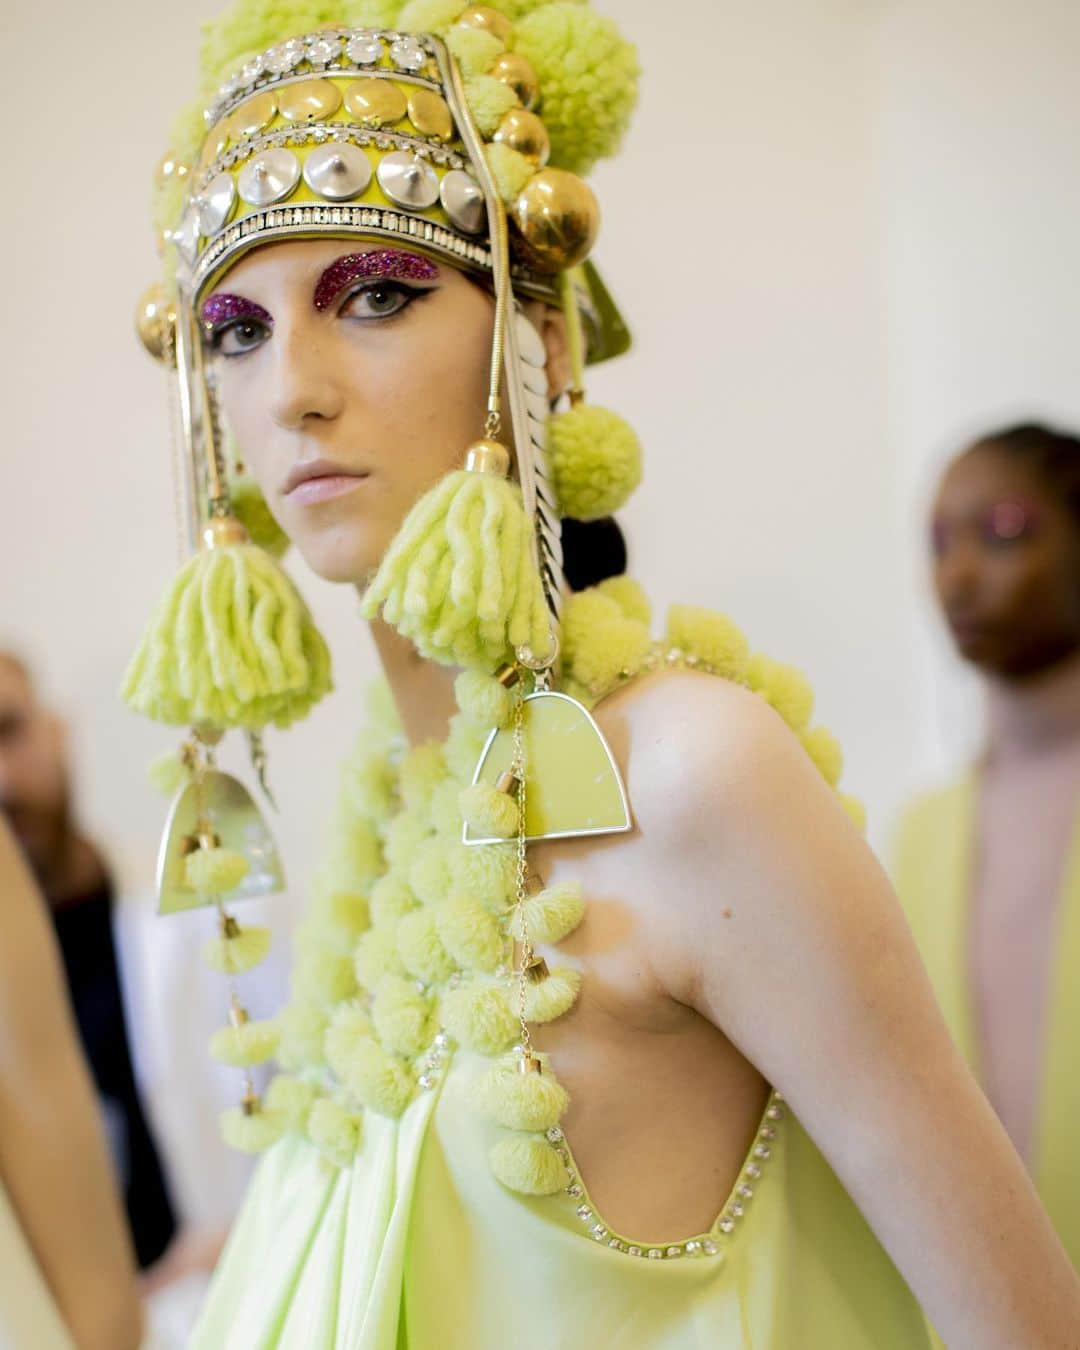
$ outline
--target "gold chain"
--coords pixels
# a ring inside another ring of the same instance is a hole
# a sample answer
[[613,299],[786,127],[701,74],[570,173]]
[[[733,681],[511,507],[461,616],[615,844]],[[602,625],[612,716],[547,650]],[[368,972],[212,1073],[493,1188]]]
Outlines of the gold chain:
[[524,697],[519,696],[515,704],[513,730],[513,772],[517,780],[517,799],[519,811],[517,839],[516,872],[516,907],[520,936],[520,953],[517,972],[518,986],[518,1014],[521,1027],[521,1052],[523,1062],[532,1057],[531,1037],[526,1014],[528,971],[534,956],[528,932],[526,912],[528,869],[526,846],[526,759],[524,743]]

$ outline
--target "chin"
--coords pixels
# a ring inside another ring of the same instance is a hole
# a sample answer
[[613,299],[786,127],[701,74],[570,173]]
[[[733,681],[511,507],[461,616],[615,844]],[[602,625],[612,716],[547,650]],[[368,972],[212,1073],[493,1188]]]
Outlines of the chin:
[[355,529],[348,531],[335,530],[314,538],[304,539],[293,536],[293,540],[307,565],[317,576],[330,583],[366,586],[377,569],[385,550],[374,545],[370,538],[362,537],[366,533]]

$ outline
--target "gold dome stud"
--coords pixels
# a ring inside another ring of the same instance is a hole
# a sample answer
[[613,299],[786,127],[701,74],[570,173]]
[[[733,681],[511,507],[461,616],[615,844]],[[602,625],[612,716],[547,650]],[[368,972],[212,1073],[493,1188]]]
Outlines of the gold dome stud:
[[164,285],[160,282],[155,282],[145,290],[138,302],[136,310],[136,330],[139,338],[146,351],[156,360],[169,365],[174,364],[174,347],[176,320],[175,308],[167,296]]
[[415,89],[408,95],[407,110],[409,119],[419,134],[442,141],[448,141],[454,133],[453,121],[448,104],[442,96],[432,90],[422,89]]
[[505,114],[493,136],[494,141],[518,152],[540,169],[544,168],[550,155],[550,140],[544,124],[537,115],[523,108],[513,108]]
[[283,118],[293,123],[311,123],[331,118],[342,105],[342,91],[329,79],[312,79],[288,85],[278,91],[277,98],[278,110]]
[[511,209],[528,261],[540,271],[553,273],[579,265],[590,253],[599,229],[599,209],[595,194],[581,178],[564,170],[547,168],[532,176]]
[[508,44],[513,32],[513,25],[507,17],[493,8],[482,5],[474,5],[465,9],[457,20],[458,24],[490,33],[503,43]]
[[189,166],[178,158],[174,152],[168,150],[159,161],[155,174],[155,179],[159,187],[173,181],[181,181],[187,178],[190,171]]
[[266,90],[243,102],[222,124],[222,128],[234,143],[256,134],[272,122],[278,110],[277,98],[272,91]]
[[345,92],[344,102],[347,112],[356,120],[366,126],[377,128],[385,124],[399,121],[405,117],[408,109],[406,96],[397,85],[386,79],[367,78],[354,81]]
[[531,63],[524,57],[516,53],[506,52],[499,56],[489,73],[492,77],[508,85],[517,96],[525,109],[532,111],[539,97],[539,80]]
[[202,531],[203,546],[209,550],[224,548],[247,543],[250,539],[248,532],[238,519],[230,515],[212,516]]
[[510,469],[510,454],[506,447],[499,442],[489,439],[484,439],[473,443],[466,452],[465,469],[471,472],[489,473],[506,478]]

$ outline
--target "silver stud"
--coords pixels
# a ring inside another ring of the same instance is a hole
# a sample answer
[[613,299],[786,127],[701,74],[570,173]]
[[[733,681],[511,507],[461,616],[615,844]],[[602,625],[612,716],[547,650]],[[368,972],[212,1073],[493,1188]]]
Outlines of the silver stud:
[[425,53],[419,42],[414,37],[404,36],[395,40],[390,46],[390,59],[398,68],[415,72],[423,66],[425,59]]
[[653,1248],[655,1249],[649,1249],[647,1254],[649,1259],[657,1260],[662,1258],[663,1254],[662,1250]]
[[683,1255],[683,1249],[679,1246],[673,1245],[666,1248],[666,1256],[671,1259],[678,1258]]
[[547,1137],[550,1142],[555,1143],[559,1142],[564,1138],[562,1128],[555,1126],[548,1129],[547,1133]]
[[440,187],[440,199],[452,222],[457,228],[468,234],[479,234],[485,229],[487,218],[486,205],[482,189],[473,177],[462,170],[451,170],[443,177]]
[[338,55],[340,48],[340,39],[326,35],[320,35],[309,40],[307,48],[307,58],[312,65],[319,66],[325,66]]
[[583,1195],[583,1189],[581,1185],[576,1183],[573,1183],[566,1188],[566,1193],[573,1198],[577,1198]]
[[383,49],[381,39],[372,35],[360,33],[353,36],[348,40],[345,50],[348,60],[355,65],[368,66],[376,64],[381,58]]
[[608,1236],[608,1231],[605,1226],[601,1224],[597,1224],[592,1227],[591,1232],[595,1240],[602,1241]]
[[776,1105],[768,1107],[766,1114],[767,1118],[771,1120],[778,1120],[782,1118],[783,1113],[780,1107]]
[[329,201],[343,201],[352,199],[364,192],[370,183],[373,171],[370,161],[364,151],[352,144],[336,143],[314,149],[308,156],[304,164],[303,177],[309,188],[318,195]]
[[433,168],[413,154],[406,151],[395,151],[384,156],[380,162],[377,171],[378,181],[387,197],[396,205],[414,211],[430,208],[439,198],[439,180]]
[[305,56],[305,47],[303,41],[294,38],[271,49],[264,55],[267,68],[271,73],[281,75],[287,74],[302,62]]
[[755,1164],[749,1164],[746,1169],[746,1175],[752,1179],[755,1180],[759,1179],[762,1173],[760,1167]]
[[445,1049],[449,1047],[450,1041],[449,1035],[445,1032],[439,1032],[434,1039],[434,1045],[441,1049]]
[[757,1145],[753,1151],[754,1152],[754,1156],[763,1159],[768,1159],[771,1155],[770,1149],[764,1145]]
[[194,200],[182,218],[179,225],[171,234],[172,241],[177,247],[183,256],[189,263],[193,261],[196,253],[199,237],[199,206]]
[[732,1217],[737,1219],[743,1217],[745,1212],[744,1208],[741,1204],[735,1203],[730,1207],[730,1213]]
[[718,1254],[718,1245],[711,1239],[705,1239],[702,1244],[702,1249],[705,1254],[710,1256]]
[[578,1206],[577,1214],[580,1219],[585,1222],[589,1222],[593,1217],[593,1213],[590,1207],[586,1205]]
[[765,1126],[760,1130],[760,1135],[763,1139],[770,1140],[774,1139],[776,1135],[776,1130],[771,1126]]
[[729,1234],[734,1230],[735,1225],[732,1219],[726,1217],[721,1220],[719,1226],[722,1232]]
[[636,1257],[640,1257],[642,1254],[642,1249],[636,1245],[632,1245],[627,1248],[627,1254]]
[[611,1238],[608,1242],[608,1246],[613,1249],[622,1251],[626,1250],[625,1246],[618,1238]]
[[224,226],[230,215],[236,200],[236,188],[232,176],[227,173],[221,173],[214,177],[197,200],[199,213],[199,231],[204,236],[210,236],[215,234]]
[[737,1190],[737,1194],[743,1198],[747,1199],[752,1198],[754,1193],[752,1187],[744,1183],[738,1186]]
[[301,176],[300,162],[293,152],[280,148],[265,151],[248,162],[238,176],[238,187],[241,198],[255,206],[267,206],[281,201],[290,196],[298,184]]
[[434,1086],[435,1080],[432,1076],[426,1074],[419,1076],[418,1083],[422,1089],[429,1090]]
[[703,1248],[702,1243],[696,1240],[690,1240],[685,1245],[685,1251],[687,1255],[694,1256],[702,1255]]

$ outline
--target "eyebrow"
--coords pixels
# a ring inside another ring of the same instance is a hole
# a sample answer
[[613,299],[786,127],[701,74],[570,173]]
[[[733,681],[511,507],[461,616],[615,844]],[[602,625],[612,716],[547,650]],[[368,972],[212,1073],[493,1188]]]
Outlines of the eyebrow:
[[201,316],[204,329],[208,334],[228,321],[240,318],[255,319],[269,326],[273,324],[272,316],[260,305],[244,297],[224,292],[216,292],[207,298],[201,309]]
[[440,277],[439,268],[429,259],[419,254],[397,249],[381,249],[358,254],[348,254],[338,258],[323,271],[315,285],[313,299],[314,308],[321,312],[330,307],[348,284],[358,279],[407,280],[434,281]]

